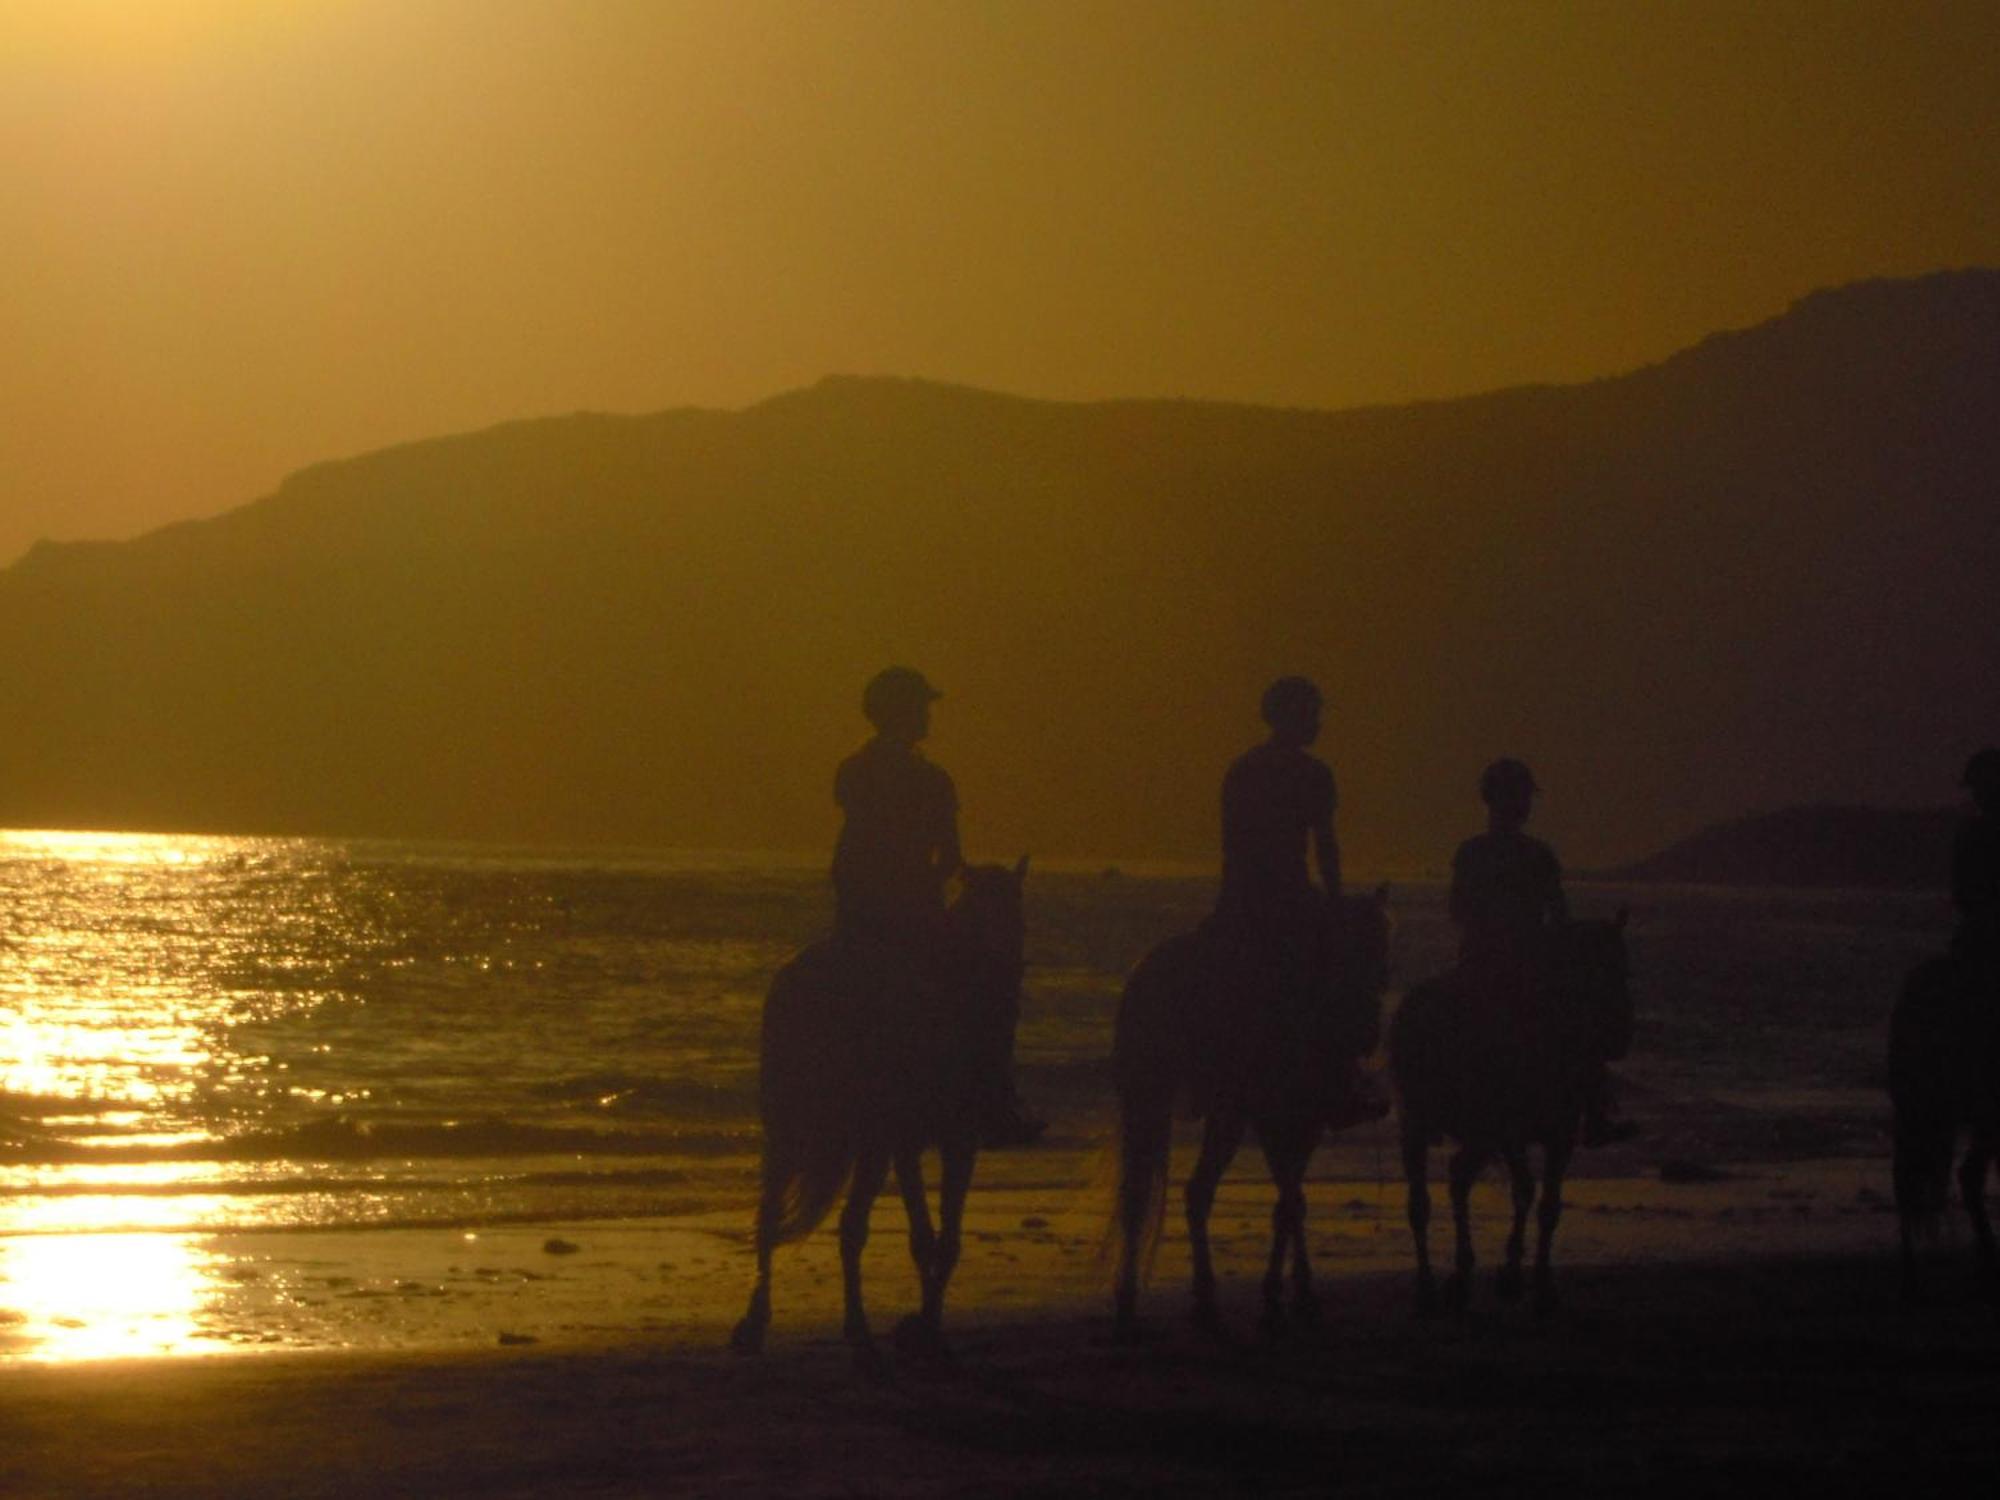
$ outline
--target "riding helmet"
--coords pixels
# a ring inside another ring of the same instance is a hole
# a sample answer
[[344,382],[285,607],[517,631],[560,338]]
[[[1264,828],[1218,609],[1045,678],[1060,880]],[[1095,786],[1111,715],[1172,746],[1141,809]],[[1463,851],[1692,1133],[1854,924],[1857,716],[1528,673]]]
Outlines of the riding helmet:
[[905,666],[892,666],[876,674],[865,687],[862,700],[862,710],[868,720],[880,727],[885,717],[893,717],[912,706],[929,703],[943,696],[919,671]]

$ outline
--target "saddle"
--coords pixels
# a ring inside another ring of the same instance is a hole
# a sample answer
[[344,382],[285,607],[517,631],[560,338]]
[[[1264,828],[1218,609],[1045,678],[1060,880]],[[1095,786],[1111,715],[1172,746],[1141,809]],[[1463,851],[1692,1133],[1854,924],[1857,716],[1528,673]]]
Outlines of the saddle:
[[1259,1078],[1279,1084],[1303,1077],[1336,1080],[1344,1063],[1367,1049],[1361,1028],[1373,1018],[1348,1015],[1338,1000],[1339,940],[1331,920],[1318,927],[1233,923],[1211,917],[1200,930],[1188,1028],[1190,1104],[1195,1115],[1208,1112],[1225,1093]]

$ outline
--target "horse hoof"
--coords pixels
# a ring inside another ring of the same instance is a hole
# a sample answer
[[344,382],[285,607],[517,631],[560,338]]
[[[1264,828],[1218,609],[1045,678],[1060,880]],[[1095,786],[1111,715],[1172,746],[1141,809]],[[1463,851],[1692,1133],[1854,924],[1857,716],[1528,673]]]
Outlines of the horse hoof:
[[898,1354],[910,1358],[939,1363],[948,1358],[949,1350],[941,1331],[933,1324],[917,1313],[902,1318],[895,1327],[893,1336],[894,1346]]
[[1302,1332],[1315,1333],[1322,1331],[1325,1325],[1323,1305],[1316,1296],[1309,1294],[1295,1297],[1291,1310],[1291,1316],[1294,1323]]
[[1560,1299],[1552,1286],[1545,1285],[1537,1289],[1533,1304],[1535,1317],[1545,1320],[1554,1317],[1560,1309]]
[[755,1355],[761,1353],[764,1345],[765,1325],[760,1321],[746,1316],[734,1328],[729,1343],[730,1350],[737,1355]]
[[1461,1273],[1455,1273],[1446,1279],[1443,1289],[1443,1305],[1453,1314],[1463,1316],[1467,1311],[1469,1304],[1469,1278]]
[[1494,1291],[1497,1298],[1509,1302],[1517,1301],[1524,1294],[1525,1284],[1523,1275],[1519,1267],[1505,1266],[1496,1273],[1494,1280]]
[[1225,1340],[1226,1332],[1216,1305],[1211,1301],[1201,1300],[1196,1302],[1191,1317],[1195,1331],[1206,1339],[1219,1342]]
[[1435,1316],[1439,1309],[1437,1291],[1434,1283],[1427,1278],[1419,1281],[1415,1297],[1414,1307],[1415,1315],[1420,1319],[1429,1319]]
[[1281,1342],[1291,1333],[1291,1326],[1285,1310],[1281,1304],[1272,1303],[1265,1306],[1259,1318],[1258,1325],[1259,1336],[1267,1342]]
[[879,1348],[872,1340],[851,1343],[851,1356],[856,1373],[863,1378],[873,1382],[885,1382],[888,1378],[888,1365]]
[[1114,1319],[1111,1338],[1115,1345],[1129,1347],[1140,1345],[1146,1340],[1146,1328],[1134,1313],[1121,1311]]

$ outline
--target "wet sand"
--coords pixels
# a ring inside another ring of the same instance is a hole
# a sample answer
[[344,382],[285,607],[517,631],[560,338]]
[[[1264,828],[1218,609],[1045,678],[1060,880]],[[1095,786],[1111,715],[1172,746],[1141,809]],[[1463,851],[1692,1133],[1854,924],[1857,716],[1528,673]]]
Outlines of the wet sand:
[[2000,1344],[1991,1309],[1960,1301],[1907,1318],[1892,1306],[1879,1260],[1836,1259],[1579,1270],[1567,1280],[1568,1308],[1550,1323],[1486,1303],[1464,1319],[1413,1325],[1400,1286],[1373,1275],[1347,1282],[1323,1332],[1276,1342],[1206,1343],[1171,1322],[1136,1350],[1110,1345],[1101,1316],[1080,1307],[979,1318],[961,1325],[954,1364],[935,1368],[892,1358],[883,1377],[861,1378],[844,1350],[820,1337],[787,1340],[756,1361],[709,1351],[637,1346],[436,1356],[303,1356],[77,1367],[9,1376],[0,1386],[0,1489],[14,1496],[512,1495],[866,1495],[1418,1493],[1446,1484],[1492,1492],[1675,1494],[1906,1493],[1948,1482],[1966,1494],[1990,1493],[2000,1449],[1992,1417]]
[[[1185,1323],[1185,1242],[1171,1233],[1145,1304],[1152,1336],[1136,1350],[1111,1344],[1094,1244],[1094,1196],[1031,1180],[1038,1159],[1023,1153],[975,1203],[951,1317],[956,1358],[944,1367],[886,1352],[884,1371],[865,1376],[838,1342],[838,1266],[830,1233],[781,1257],[771,1345],[755,1360],[722,1351],[750,1270],[739,1215],[444,1232],[237,1236],[227,1250],[244,1295],[187,1346],[264,1353],[0,1367],[0,1495],[843,1495],[1405,1493],[1449,1482],[1499,1492],[1697,1493],[1850,1492],[2000,1480],[2000,1321],[1973,1288],[1962,1234],[1937,1248],[1934,1305],[1908,1315],[1896,1305],[1892,1229],[1876,1164],[1843,1160],[1743,1167],[1713,1181],[1613,1175],[1576,1182],[1560,1242],[1564,1308],[1548,1322],[1491,1294],[1505,1204],[1496,1180],[1477,1199],[1482,1276],[1465,1319],[1413,1320],[1399,1185],[1320,1179],[1311,1191],[1326,1324],[1271,1340],[1254,1328],[1268,1192],[1248,1174],[1230,1182],[1218,1210],[1217,1237],[1230,1342],[1200,1339]],[[882,1341],[914,1295],[894,1201],[880,1207],[868,1261],[872,1310]]]

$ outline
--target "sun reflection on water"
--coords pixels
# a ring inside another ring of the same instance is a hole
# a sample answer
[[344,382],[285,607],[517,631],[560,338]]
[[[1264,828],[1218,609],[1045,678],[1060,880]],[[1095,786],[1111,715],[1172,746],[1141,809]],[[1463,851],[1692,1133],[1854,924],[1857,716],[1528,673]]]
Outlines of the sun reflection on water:
[[53,1362],[201,1352],[211,1345],[199,1338],[198,1321],[208,1289],[207,1257],[186,1234],[24,1235],[0,1241],[0,1353]]

